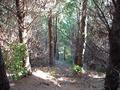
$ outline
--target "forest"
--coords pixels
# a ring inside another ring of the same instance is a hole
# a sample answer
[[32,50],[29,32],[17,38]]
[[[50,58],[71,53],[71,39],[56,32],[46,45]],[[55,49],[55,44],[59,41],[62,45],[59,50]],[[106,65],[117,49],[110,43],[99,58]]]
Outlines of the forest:
[[120,0],[0,0],[0,90],[120,90],[119,86],[120,78],[119,74],[120,68],[120,6]]

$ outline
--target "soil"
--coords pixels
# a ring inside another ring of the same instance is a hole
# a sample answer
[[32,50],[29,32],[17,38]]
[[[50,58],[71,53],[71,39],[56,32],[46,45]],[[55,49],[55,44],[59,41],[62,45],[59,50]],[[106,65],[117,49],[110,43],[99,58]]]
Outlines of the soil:
[[69,67],[69,66],[64,65],[60,63],[56,63],[58,64],[54,67],[36,67],[32,68],[33,71],[31,76],[28,76],[20,80],[16,81],[12,81],[10,82],[11,90],[105,90],[103,89],[104,85],[104,77],[103,79],[104,74],[99,73],[91,71],[87,71],[86,73],[78,75],[72,73]]

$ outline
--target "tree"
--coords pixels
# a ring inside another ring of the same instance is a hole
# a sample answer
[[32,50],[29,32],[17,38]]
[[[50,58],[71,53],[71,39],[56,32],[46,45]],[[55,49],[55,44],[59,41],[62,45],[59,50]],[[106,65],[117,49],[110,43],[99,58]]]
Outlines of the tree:
[[24,11],[24,7],[23,4],[24,6],[24,1],[22,0],[16,0],[16,4],[17,18],[18,25],[19,37],[19,42],[22,43],[23,43],[23,35],[24,21],[24,13],[25,15]]
[[51,67],[54,63],[53,58],[53,42],[52,44],[53,40],[52,32],[53,34],[52,25],[52,11],[51,8],[49,13],[48,20],[48,29],[49,43],[49,64]]
[[[19,38],[19,42],[21,43],[25,43],[26,44],[26,48],[29,48],[27,46],[27,38],[28,40],[27,36],[28,34],[27,33],[27,29],[29,28],[26,27],[25,16],[26,11],[25,10],[25,1],[23,0],[17,0],[15,1],[16,7],[16,13],[18,26]],[[26,51],[26,58],[23,59],[24,65],[22,66],[25,66],[30,74],[31,72],[31,66],[29,60],[29,56],[28,49]]]
[[113,18],[112,27],[110,31],[109,32],[109,40],[110,50],[109,63],[108,68],[106,72],[105,85],[105,90],[117,90],[119,84],[119,80],[120,64],[120,41],[119,43],[120,39],[120,0],[112,0],[113,2],[114,7]]
[[79,30],[78,31],[76,43],[76,49],[75,60],[74,61],[76,65],[78,65],[82,66],[83,53],[85,38],[85,24],[87,12],[87,1],[89,0],[82,0],[82,10],[80,15],[80,12],[78,12],[79,18],[81,18],[80,23],[78,19],[78,28]]
[[53,29],[53,43],[54,41],[53,45],[54,43],[53,48],[53,55],[54,61],[59,58],[56,57],[58,56],[58,52],[57,39],[57,30],[58,26],[57,28],[57,23],[58,19],[57,21],[57,16],[54,16],[53,21],[53,26],[54,24]]
[[1,47],[0,48],[0,90],[10,90],[9,81],[6,74],[5,67],[3,59]]

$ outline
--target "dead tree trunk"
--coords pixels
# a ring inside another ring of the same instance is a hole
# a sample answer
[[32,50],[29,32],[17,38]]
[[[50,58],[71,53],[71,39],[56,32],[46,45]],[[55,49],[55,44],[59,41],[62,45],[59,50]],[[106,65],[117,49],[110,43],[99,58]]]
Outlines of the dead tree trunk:
[[10,90],[9,81],[6,74],[5,67],[2,54],[1,47],[0,49],[0,90]]
[[110,49],[109,64],[108,68],[106,72],[105,85],[105,90],[117,90],[119,84],[119,80],[120,64],[120,0],[116,0],[116,1],[113,0],[114,2],[115,9],[113,15],[113,19],[112,28],[109,32],[109,39]]

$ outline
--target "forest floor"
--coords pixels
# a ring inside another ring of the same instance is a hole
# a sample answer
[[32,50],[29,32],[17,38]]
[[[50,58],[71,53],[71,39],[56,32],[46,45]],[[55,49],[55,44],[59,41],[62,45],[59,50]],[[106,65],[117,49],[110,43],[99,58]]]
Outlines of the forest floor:
[[104,74],[99,73],[91,71],[89,71],[83,74],[84,75],[77,76],[79,75],[74,75],[71,71],[69,67],[63,64],[58,62],[55,67],[36,67],[32,68],[33,71],[31,76],[28,76],[20,80],[16,81],[14,81],[10,82],[11,90],[105,90],[103,89],[104,79]]

